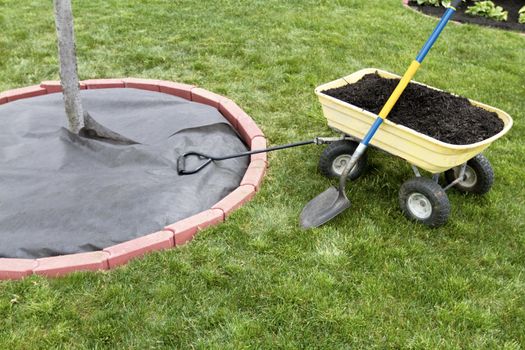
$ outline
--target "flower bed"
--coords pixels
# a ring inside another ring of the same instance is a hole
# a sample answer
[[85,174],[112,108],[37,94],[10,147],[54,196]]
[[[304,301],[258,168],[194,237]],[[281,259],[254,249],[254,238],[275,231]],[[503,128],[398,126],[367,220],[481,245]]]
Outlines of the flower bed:
[[[496,18],[489,18],[479,15],[475,15],[467,13],[468,9],[476,4],[476,1],[468,0],[465,1],[459,6],[453,19],[456,21],[466,23],[471,23],[521,32],[525,32],[525,23],[520,23],[520,15],[519,11],[525,6],[525,2],[518,0],[493,0],[494,6],[499,6],[508,13],[505,20],[498,20]],[[423,13],[436,17],[441,17],[444,11],[443,6],[435,6],[428,4],[421,4],[421,1],[413,0],[404,0],[405,4]]]

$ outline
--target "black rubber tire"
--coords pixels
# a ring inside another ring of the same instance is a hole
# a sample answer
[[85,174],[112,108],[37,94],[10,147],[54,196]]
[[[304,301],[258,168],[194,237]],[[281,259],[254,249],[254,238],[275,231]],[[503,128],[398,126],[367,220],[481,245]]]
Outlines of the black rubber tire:
[[[322,175],[331,178],[339,178],[340,174],[334,171],[333,166],[334,161],[341,155],[346,155],[351,156],[354,152],[359,144],[358,142],[347,140],[341,140],[329,144],[320,156],[319,165],[319,170]],[[356,164],[348,176],[348,180],[354,180],[361,176],[366,171],[367,165],[367,152],[365,152],[358,160]]]
[[[453,187],[460,192],[465,193],[471,193],[479,195],[487,193],[492,187],[494,180],[494,174],[493,169],[488,159],[481,154],[479,154],[467,162],[467,171],[473,172],[476,175],[473,183],[468,185],[464,185],[460,182]],[[448,185],[451,183],[457,178],[460,167],[456,167],[448,170],[445,173],[445,179]]]
[[[441,186],[429,178],[416,177],[404,182],[399,191],[399,204],[404,215],[408,218],[419,222],[430,227],[438,227],[444,225],[447,221],[450,214],[450,203],[446,193]],[[418,207],[423,211],[428,210],[428,205],[430,205],[430,213],[418,214]]]

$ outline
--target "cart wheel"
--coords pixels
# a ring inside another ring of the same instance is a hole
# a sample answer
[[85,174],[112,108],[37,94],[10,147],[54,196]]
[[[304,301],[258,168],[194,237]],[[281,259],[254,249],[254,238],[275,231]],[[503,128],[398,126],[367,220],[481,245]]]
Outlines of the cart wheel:
[[[329,144],[322,153],[319,162],[319,171],[325,176],[330,178],[333,177],[340,177],[346,165],[350,160],[351,157],[358,145],[358,142],[346,140],[340,140]],[[354,167],[350,172],[348,178],[350,180],[354,180],[361,176],[366,169],[367,163],[367,153],[365,152],[358,160]]]
[[[453,186],[459,191],[465,193],[472,193],[481,195],[487,193],[492,187],[494,179],[494,173],[491,165],[487,158],[481,154],[479,154],[468,161],[466,166],[464,179],[455,185]],[[445,180],[450,184],[459,177],[461,166],[459,166],[454,168],[450,169],[445,172]]]
[[442,187],[431,179],[420,177],[416,177],[405,182],[401,187],[399,193],[399,204],[405,216],[412,220],[420,222],[430,227],[437,227],[445,224],[450,213],[450,203],[446,194]]

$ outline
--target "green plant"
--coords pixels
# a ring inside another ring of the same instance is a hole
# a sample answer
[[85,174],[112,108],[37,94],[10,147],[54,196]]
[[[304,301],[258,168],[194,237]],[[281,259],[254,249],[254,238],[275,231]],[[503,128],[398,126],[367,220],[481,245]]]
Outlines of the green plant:
[[[447,7],[450,5],[451,1],[449,0],[417,0],[417,4],[420,5],[425,5],[440,6]],[[463,0],[464,3],[465,0]]]
[[519,15],[518,22],[523,24],[524,22],[525,24],[525,6],[523,6],[519,11]]
[[436,6],[436,7],[441,5],[446,6],[450,1],[432,0],[417,0],[417,4],[420,5],[429,5]]
[[497,21],[506,21],[508,17],[508,11],[505,11],[501,6],[497,6],[491,1],[480,1],[475,4],[467,8],[466,13],[472,15],[484,17],[496,20]]

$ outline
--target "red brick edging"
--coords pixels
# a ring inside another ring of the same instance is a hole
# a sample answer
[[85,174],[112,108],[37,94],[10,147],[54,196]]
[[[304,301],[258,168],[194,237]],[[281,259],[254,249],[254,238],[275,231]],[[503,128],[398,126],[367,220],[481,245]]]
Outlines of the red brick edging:
[[[170,248],[181,245],[189,241],[202,229],[223,222],[230,214],[252,198],[259,189],[268,164],[266,154],[262,153],[253,156],[239,187],[209,209],[169,225],[162,230],[94,252],[81,253],[36,259],[22,259],[0,258],[0,279],[19,279],[34,274],[49,276],[60,276],[74,271],[85,270],[106,270],[126,263],[130,260],[151,251]],[[190,85],[160,80],[132,78],[122,79],[91,79],[80,82],[81,89],[120,88],[134,88],[165,93],[212,106],[217,109],[237,130],[250,149],[258,149],[266,147],[267,143],[264,134],[248,114],[243,111],[234,101],[201,88]],[[63,91],[59,81],[45,81],[38,85],[11,90],[0,93],[0,105],[20,99]]]

